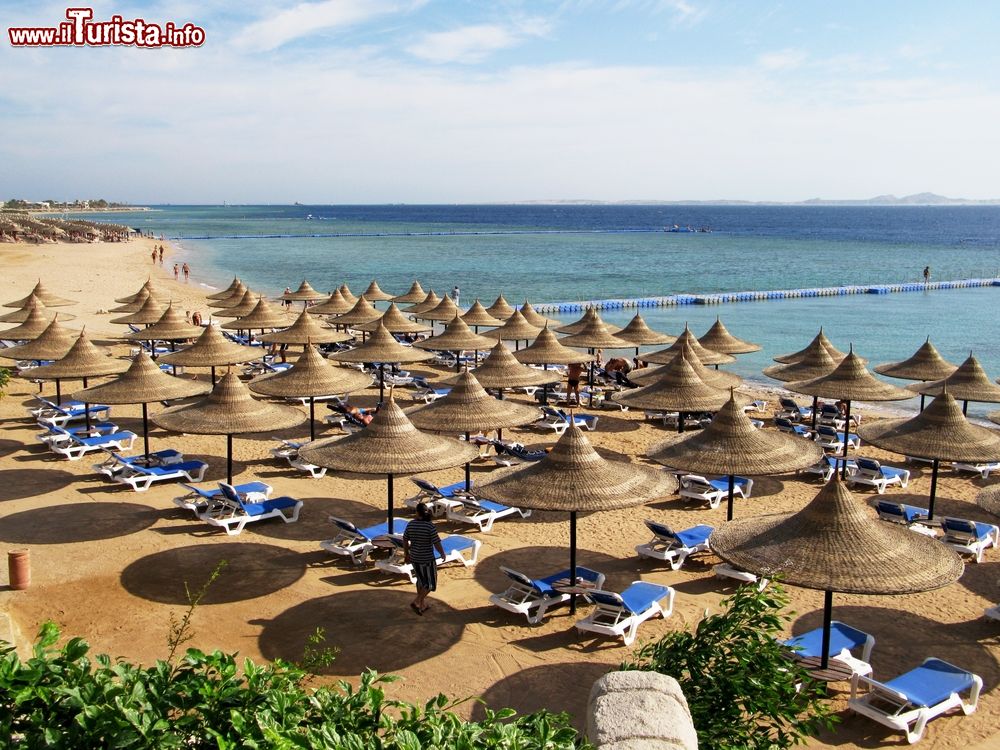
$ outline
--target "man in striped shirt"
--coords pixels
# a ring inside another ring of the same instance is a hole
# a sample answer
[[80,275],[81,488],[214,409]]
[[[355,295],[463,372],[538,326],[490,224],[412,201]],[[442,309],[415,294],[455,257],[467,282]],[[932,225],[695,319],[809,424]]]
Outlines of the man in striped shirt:
[[412,564],[416,580],[416,597],[410,606],[418,615],[422,615],[430,606],[424,602],[430,592],[436,590],[437,574],[435,548],[443,560],[446,556],[439,535],[431,519],[431,513],[426,503],[418,503],[416,510],[417,518],[407,524],[403,535],[405,563]]

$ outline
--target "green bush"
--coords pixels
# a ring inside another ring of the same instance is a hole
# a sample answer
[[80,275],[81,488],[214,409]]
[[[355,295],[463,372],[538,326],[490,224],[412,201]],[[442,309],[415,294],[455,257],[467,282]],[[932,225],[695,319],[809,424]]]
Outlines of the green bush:
[[789,601],[782,587],[772,583],[762,592],[755,586],[742,586],[735,595],[723,601],[726,611],[702,619],[694,632],[674,631],[657,641],[643,645],[621,668],[655,671],[674,677],[679,683],[687,700],[702,750],[771,750],[801,743],[824,727],[831,727],[836,720],[825,701],[825,686],[812,680],[804,669],[788,657],[786,649],[775,640],[791,617],[782,611]]
[[305,688],[306,672],[285,661],[259,666],[247,658],[239,665],[234,655],[190,649],[176,666],[161,660],[148,669],[102,655],[89,659],[89,644],[76,637],[58,649],[59,630],[48,622],[40,630],[33,657],[22,663],[9,644],[0,649],[0,742],[18,748],[287,748],[417,750],[421,748],[512,748],[556,750],[586,747],[565,714],[539,713],[517,717],[513,710],[489,711],[481,722],[464,721],[451,711],[458,704],[441,694],[420,706],[386,698],[384,686],[396,678],[365,671],[357,688],[345,682],[313,689]]
[[0,398],[3,398],[6,393],[6,388],[10,380],[11,372],[8,368],[0,367]]

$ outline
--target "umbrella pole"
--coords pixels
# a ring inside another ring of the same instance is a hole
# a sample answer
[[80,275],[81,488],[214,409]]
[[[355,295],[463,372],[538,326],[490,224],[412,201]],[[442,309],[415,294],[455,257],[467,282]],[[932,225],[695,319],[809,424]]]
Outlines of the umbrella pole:
[[143,429],[144,449],[145,455],[148,460],[150,452],[149,447],[148,422],[148,405],[143,401],[142,406]]
[[733,474],[728,474],[728,494],[727,517],[727,521],[733,520],[734,510],[734,492],[735,480]]
[[[576,554],[577,538],[577,529],[576,525],[577,519],[577,511],[570,511],[570,585],[575,588],[577,581],[577,558]],[[576,609],[576,602],[577,594],[572,592],[570,602],[570,613],[575,615]]]
[[[543,392],[541,402],[542,405],[548,405],[548,385],[549,384],[545,383],[542,388]],[[548,370],[548,362],[543,365],[543,370],[546,371]]]
[[939,459],[935,458],[932,464],[932,471],[930,493],[929,497],[928,520],[933,520],[934,516],[934,510],[936,495],[936,490],[939,466]]
[[311,395],[309,400],[310,412],[310,441],[315,440],[315,397]]
[[684,433],[684,422],[685,412],[679,410],[678,415],[678,433]]
[[456,360],[456,373],[460,373],[462,370],[461,364],[460,351],[455,351],[454,353]]
[[[924,411],[925,405],[925,394],[922,393],[920,396],[920,412]],[[924,382],[926,381],[921,381]]]
[[841,479],[846,481],[848,460],[847,457],[849,448],[851,401],[847,399],[846,403],[845,414],[844,437],[844,441],[842,454],[843,458],[843,464],[841,468]]
[[968,402],[966,399],[963,403],[962,412],[963,416],[967,416],[967,412]]
[[56,404],[61,406],[61,386],[60,379],[56,377],[55,381],[56,385]]
[[232,434],[227,434],[227,483],[232,484],[232,456],[233,438]]
[[814,433],[817,427],[818,396],[814,396],[812,404],[812,423],[811,428]]
[[[471,462],[465,462],[465,490],[470,493],[471,490]],[[465,432],[465,436],[467,443],[471,440],[469,432]]]
[[211,366],[211,381],[213,388],[214,388],[216,381],[216,370],[215,366]]
[[394,529],[394,477],[393,473],[387,473],[387,517],[389,533],[393,533]]
[[[85,428],[87,433],[89,434],[92,426],[90,410],[90,403],[84,403],[85,415]],[[88,386],[88,379],[83,377],[83,386],[85,390]]]
[[827,589],[824,593],[824,606],[823,627],[822,650],[821,662],[820,669],[825,670],[828,668],[832,619],[832,604],[833,592]]

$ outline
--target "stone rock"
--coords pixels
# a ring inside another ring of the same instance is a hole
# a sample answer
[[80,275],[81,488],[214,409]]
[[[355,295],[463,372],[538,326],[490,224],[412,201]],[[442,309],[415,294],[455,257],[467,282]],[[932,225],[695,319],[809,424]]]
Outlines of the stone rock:
[[609,672],[594,683],[589,700],[588,725],[588,739],[600,750],[697,750],[697,737],[686,701],[677,681],[671,677],[654,672],[636,671]]

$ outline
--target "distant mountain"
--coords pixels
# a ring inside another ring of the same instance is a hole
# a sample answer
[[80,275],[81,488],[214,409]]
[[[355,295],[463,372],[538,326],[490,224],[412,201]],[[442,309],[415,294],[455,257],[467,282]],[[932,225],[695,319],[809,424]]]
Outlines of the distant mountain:
[[634,199],[618,201],[608,201],[581,199],[563,199],[514,201],[515,205],[685,205],[689,206],[748,205],[791,205],[814,206],[923,206],[946,205],[1000,205],[1000,199],[977,199],[951,198],[928,192],[924,192],[901,197],[890,195],[881,195],[866,199],[829,199],[815,198],[797,202],[757,201],[725,199],[707,200],[664,200]]

